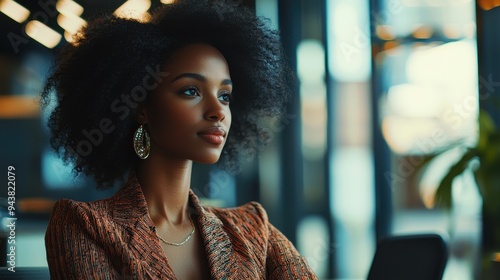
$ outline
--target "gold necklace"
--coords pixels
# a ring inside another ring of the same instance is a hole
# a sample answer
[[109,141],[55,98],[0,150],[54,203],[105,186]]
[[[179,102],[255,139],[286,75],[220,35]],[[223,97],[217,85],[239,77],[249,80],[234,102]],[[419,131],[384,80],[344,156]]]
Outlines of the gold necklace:
[[190,215],[189,218],[191,223],[192,229],[192,230],[189,234],[186,239],[179,243],[171,242],[167,241],[164,239],[157,233],[156,234],[161,241],[168,245],[176,246],[180,246],[188,242],[191,237],[194,233],[195,231],[195,227],[192,219]]

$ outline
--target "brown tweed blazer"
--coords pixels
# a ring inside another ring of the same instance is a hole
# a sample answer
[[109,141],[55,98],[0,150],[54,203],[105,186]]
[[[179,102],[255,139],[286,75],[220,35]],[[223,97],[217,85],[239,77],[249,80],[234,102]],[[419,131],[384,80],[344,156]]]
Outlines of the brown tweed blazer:
[[[155,227],[148,213],[147,205],[140,186],[136,178],[132,177],[123,188],[110,198],[87,203],[61,199],[54,207],[45,238],[48,265],[52,279],[176,279],[155,233]],[[193,210],[198,219],[207,257],[212,279],[317,279],[305,260],[286,237],[268,222],[267,214],[261,205],[255,202],[248,203],[240,207],[224,209],[203,207],[196,196],[191,190],[190,201]]]

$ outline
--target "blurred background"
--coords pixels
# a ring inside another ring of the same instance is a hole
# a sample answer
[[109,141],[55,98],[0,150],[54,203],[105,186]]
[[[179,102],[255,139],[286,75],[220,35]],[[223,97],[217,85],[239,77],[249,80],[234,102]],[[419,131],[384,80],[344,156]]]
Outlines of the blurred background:
[[[232,175],[214,166],[196,166],[192,187],[209,203],[223,207],[236,206],[252,200],[261,202],[268,212],[270,221],[286,235],[306,258],[320,279],[365,279],[369,270],[378,240],[387,236],[421,233],[438,233],[447,241],[450,255],[443,279],[475,279],[481,251],[481,197],[473,175],[474,167],[468,167],[452,181],[453,209],[436,207],[434,193],[447,171],[460,157],[464,148],[478,143],[478,115],[481,108],[488,111],[497,124],[500,119],[497,107],[493,106],[500,84],[500,63],[496,63],[499,48],[500,0],[233,0],[235,10],[240,4],[252,7],[258,15],[268,18],[270,24],[281,32],[283,44],[300,83],[285,116],[268,124],[269,145],[243,159],[243,170]],[[63,163],[50,149],[46,125],[47,113],[40,110],[37,100],[58,49],[71,41],[71,37],[93,15],[104,12],[140,17],[158,6],[172,4],[167,0],[116,0],[108,1],[86,0],[0,0],[0,167],[6,174],[7,166],[15,166],[16,173],[17,266],[47,266],[43,239],[53,201],[62,198],[89,201],[111,196],[117,190],[97,191],[89,178],[73,178],[71,167]],[[5,239],[1,240],[0,260],[5,267]],[[3,205],[7,205],[7,186],[0,193]],[[428,163],[428,159],[443,150],[447,151]],[[6,223],[6,213],[1,211],[2,223]]]

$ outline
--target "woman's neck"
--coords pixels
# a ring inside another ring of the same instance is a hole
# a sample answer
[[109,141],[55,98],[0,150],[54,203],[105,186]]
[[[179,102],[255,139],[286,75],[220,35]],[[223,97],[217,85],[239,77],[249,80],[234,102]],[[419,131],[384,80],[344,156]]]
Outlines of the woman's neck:
[[148,207],[149,213],[153,221],[158,219],[165,220],[173,225],[178,225],[189,219],[188,204],[192,166],[192,161],[185,160],[181,161],[177,160],[171,160],[156,156],[151,155],[148,159],[142,160],[136,170],[136,174],[143,191]]

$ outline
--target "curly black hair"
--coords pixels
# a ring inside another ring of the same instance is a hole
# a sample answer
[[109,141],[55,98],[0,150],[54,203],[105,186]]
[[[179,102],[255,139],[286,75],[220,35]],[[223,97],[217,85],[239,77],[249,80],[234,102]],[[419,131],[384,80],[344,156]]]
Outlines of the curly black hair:
[[[284,56],[278,31],[271,29],[267,21],[254,15],[253,11],[231,1],[185,0],[161,7],[154,11],[150,20],[145,22],[108,15],[101,16],[91,21],[78,35],[75,42],[64,47],[55,62],[53,69],[41,95],[42,104],[44,108],[55,99],[56,103],[48,122],[51,133],[51,145],[64,160],[75,164],[74,172],[93,176],[99,189],[112,187],[117,180],[123,180],[139,160],[133,149],[132,136],[138,125],[133,112],[139,102],[147,102],[150,91],[145,83],[145,79],[161,79],[161,69],[175,50],[189,43],[198,42],[208,43],[218,49],[226,57],[234,86],[231,107],[233,118],[231,129],[221,160],[226,168],[233,170],[243,153],[253,153],[259,150],[266,141],[263,120],[283,114],[284,103],[288,101],[290,84],[293,80]],[[56,99],[50,96],[55,91]]]

